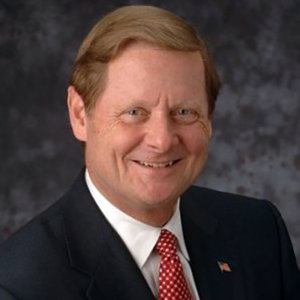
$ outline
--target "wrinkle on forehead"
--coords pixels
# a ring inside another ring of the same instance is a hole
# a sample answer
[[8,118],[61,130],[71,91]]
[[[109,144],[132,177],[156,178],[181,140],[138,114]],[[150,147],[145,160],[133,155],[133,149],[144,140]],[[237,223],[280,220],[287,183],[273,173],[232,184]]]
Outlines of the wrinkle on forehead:
[[[207,99],[205,87],[204,67],[202,58],[200,52],[183,52],[172,50],[168,50],[158,49],[143,43],[136,43],[129,46],[118,56],[108,64],[108,77],[107,92],[117,92],[124,97],[124,101],[146,101],[144,102],[153,101],[153,105],[161,99],[169,100],[174,103],[182,104],[184,102],[198,100],[198,97]],[[123,75],[131,73],[129,77]],[[134,85],[134,89],[127,88]],[[189,84],[187,89],[187,77]],[[209,105],[202,102],[201,105]],[[159,80],[155,77],[157,73]]]

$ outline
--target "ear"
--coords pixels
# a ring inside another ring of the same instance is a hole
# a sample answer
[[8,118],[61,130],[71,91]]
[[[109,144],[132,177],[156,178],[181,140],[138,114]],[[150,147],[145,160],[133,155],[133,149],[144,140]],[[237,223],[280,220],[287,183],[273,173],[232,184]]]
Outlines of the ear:
[[209,139],[210,140],[213,136],[213,132],[212,119],[213,118],[209,117],[207,123],[206,129],[207,135]]
[[78,94],[74,86],[69,86],[68,89],[68,94],[67,101],[70,121],[74,136],[79,140],[83,142],[87,141],[86,140],[86,129],[87,125],[86,120],[86,113],[84,103],[81,96]]
[[210,140],[212,137],[214,132],[213,129],[212,123],[212,119],[210,117],[209,122],[209,134]]

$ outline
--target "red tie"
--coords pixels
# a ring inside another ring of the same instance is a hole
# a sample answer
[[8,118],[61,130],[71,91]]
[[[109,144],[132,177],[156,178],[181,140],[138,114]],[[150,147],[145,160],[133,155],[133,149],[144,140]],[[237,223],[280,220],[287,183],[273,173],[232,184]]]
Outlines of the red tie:
[[161,233],[155,248],[161,256],[161,260],[159,274],[159,300],[191,300],[192,298],[185,279],[182,266],[179,258],[177,254],[176,243],[177,239],[172,233],[167,230],[163,229]]

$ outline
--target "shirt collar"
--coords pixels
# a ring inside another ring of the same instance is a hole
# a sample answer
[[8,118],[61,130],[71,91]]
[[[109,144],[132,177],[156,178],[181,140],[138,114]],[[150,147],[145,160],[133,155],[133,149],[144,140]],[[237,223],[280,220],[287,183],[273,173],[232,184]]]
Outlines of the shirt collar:
[[137,264],[139,268],[142,268],[153,250],[160,234],[161,229],[166,229],[173,233],[177,237],[178,243],[178,249],[188,261],[189,257],[184,240],[179,206],[180,199],[178,199],[174,213],[170,220],[162,228],[149,225],[139,221],[126,214],[113,205],[102,195],[92,182],[87,169],[86,168],[85,179],[89,190],[97,205],[113,228],[115,229],[127,247]]

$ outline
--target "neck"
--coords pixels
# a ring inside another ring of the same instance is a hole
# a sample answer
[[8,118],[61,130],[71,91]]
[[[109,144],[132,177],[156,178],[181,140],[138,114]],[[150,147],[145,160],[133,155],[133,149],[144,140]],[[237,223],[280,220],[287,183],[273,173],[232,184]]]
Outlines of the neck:
[[175,210],[173,206],[171,209],[161,209],[163,208],[153,209],[144,211],[137,211],[129,209],[123,208],[117,206],[118,208],[128,215],[137,220],[148,225],[156,227],[162,227],[170,220],[173,215]]

